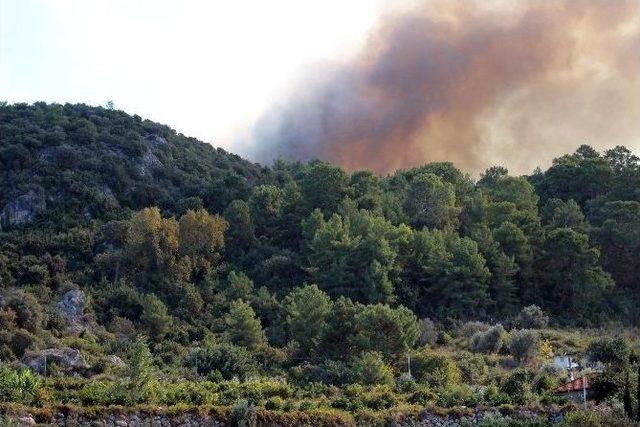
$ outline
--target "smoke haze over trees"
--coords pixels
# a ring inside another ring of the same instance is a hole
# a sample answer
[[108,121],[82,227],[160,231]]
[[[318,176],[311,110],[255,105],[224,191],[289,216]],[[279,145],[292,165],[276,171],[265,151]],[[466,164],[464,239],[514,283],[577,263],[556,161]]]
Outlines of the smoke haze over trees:
[[623,144],[638,150],[640,144],[640,56],[632,53],[640,51],[640,5],[634,1],[583,1],[461,2],[441,0],[435,2],[419,1],[412,7],[387,15],[370,35],[363,51],[348,63],[322,64],[310,69],[285,99],[272,107],[256,124],[246,154],[253,159],[267,163],[279,157],[296,160],[322,159],[339,165],[350,171],[365,168],[384,173],[433,161],[452,161],[465,171],[477,175],[492,164],[506,164],[516,173],[525,173],[537,166],[545,166],[581,141],[602,150]]

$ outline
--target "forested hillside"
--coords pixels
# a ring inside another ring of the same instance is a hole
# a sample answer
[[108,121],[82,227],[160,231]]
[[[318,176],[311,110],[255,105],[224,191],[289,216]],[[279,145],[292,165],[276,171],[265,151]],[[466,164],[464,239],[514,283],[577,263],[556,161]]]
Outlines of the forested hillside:
[[[511,176],[505,164],[488,169],[476,181],[450,163],[433,163],[381,177],[367,171],[347,172],[325,162],[296,163],[280,162],[265,168],[139,117],[100,107],[36,103],[0,106],[0,360],[11,362],[41,349],[69,347],[81,350],[91,369],[83,375],[106,373],[104,355],[127,354],[129,343],[144,335],[154,365],[168,375],[185,376],[195,368],[198,376],[221,380],[260,374],[287,375],[301,382],[384,384],[403,370],[404,354],[428,344],[446,345],[466,321],[480,321],[533,327],[521,318],[530,312],[542,320],[547,312],[553,325],[598,327],[615,321],[638,326],[640,316],[640,160],[622,146],[600,153],[585,145],[527,176]],[[460,373],[452,367],[452,377],[424,377],[432,388],[454,380]],[[480,353],[499,353],[500,348],[486,350],[476,341]],[[66,300],[74,309],[62,310]]]

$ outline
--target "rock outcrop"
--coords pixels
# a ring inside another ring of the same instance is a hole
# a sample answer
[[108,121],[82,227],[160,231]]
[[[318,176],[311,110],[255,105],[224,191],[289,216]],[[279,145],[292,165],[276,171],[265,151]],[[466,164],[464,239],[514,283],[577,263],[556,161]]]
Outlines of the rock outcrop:
[[32,370],[40,374],[45,374],[45,370],[50,371],[53,365],[62,370],[65,374],[70,375],[76,374],[85,375],[91,367],[85,360],[79,350],[70,348],[51,348],[37,351],[29,352],[23,357],[22,362]]
[[40,194],[33,190],[30,191],[9,201],[2,209],[0,212],[0,229],[12,226],[17,226],[29,223],[33,220],[37,213],[46,208],[46,202],[43,194]]
[[85,293],[82,290],[74,289],[65,293],[56,305],[56,308],[61,316],[65,319],[68,325],[67,332],[74,334],[79,334],[87,330],[91,329],[92,325],[91,319],[85,312],[87,304]]

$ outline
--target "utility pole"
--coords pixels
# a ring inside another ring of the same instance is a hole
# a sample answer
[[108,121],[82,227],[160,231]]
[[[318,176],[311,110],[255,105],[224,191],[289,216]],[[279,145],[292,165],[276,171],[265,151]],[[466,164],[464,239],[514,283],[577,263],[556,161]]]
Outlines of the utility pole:
[[410,353],[407,353],[407,358],[408,374],[409,378],[412,378],[411,369],[411,360]]
[[583,382],[582,380],[583,388],[583,401],[584,407],[586,410],[587,406],[587,402],[586,387],[587,377],[586,373],[583,377]]

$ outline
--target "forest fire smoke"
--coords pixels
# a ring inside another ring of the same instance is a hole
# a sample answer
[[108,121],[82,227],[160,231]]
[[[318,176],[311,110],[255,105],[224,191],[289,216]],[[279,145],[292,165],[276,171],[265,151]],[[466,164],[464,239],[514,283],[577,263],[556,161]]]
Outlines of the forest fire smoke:
[[368,168],[383,173],[431,161],[449,160],[473,175],[494,164],[509,163],[514,172],[530,172],[533,167],[547,165],[551,158],[585,143],[601,149],[623,144],[636,151],[640,146],[640,1],[531,1],[498,3],[438,0],[422,3],[408,10],[387,15],[371,33],[363,50],[349,63],[324,67],[293,90],[285,102],[268,110],[255,125],[249,155],[256,160],[266,162],[278,157],[303,160],[318,158],[336,163],[350,170]]

